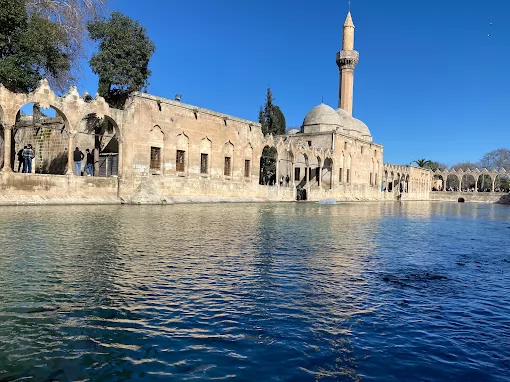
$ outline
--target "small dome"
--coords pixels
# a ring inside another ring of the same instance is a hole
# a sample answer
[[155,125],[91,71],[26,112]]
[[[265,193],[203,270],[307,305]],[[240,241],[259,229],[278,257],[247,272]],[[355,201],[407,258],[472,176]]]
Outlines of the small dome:
[[290,129],[285,133],[288,135],[294,135],[300,132],[300,130],[298,129]]
[[341,120],[335,110],[329,106],[324,104],[320,104],[312,109],[310,111],[306,116],[303,122],[303,126],[318,125],[328,125],[341,126]]

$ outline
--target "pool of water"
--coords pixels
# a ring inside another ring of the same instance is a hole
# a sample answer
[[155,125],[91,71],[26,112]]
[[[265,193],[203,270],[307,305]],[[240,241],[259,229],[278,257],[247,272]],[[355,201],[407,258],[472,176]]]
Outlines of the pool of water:
[[309,203],[265,204],[222,204],[158,206],[108,206],[0,207],[0,380],[41,381],[213,380],[260,381],[370,380],[375,381],[505,381],[510,377],[510,206],[417,202],[413,203],[362,203],[323,205]]

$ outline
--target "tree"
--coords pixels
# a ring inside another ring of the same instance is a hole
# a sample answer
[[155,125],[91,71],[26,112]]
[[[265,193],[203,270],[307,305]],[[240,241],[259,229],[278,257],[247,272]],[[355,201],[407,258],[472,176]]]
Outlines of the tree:
[[269,86],[267,89],[265,105],[260,107],[259,114],[259,123],[261,123],[262,128],[262,132],[264,135],[269,134],[278,135],[285,134],[286,127],[286,123],[285,118],[281,110],[278,106],[273,103],[273,99],[272,92]]
[[411,164],[414,163],[416,163],[417,166],[421,168],[430,168],[430,166],[432,163],[432,161],[430,160],[423,159],[419,159],[411,162]]
[[[273,103],[273,98],[270,86],[267,89],[265,106],[259,108],[259,121],[261,124],[263,135],[269,134],[278,135],[285,134],[286,128],[286,123],[285,118],[280,108]],[[266,184],[278,181],[276,171],[276,164],[277,152],[275,148],[266,146],[263,150],[262,153],[260,165],[261,170],[260,179],[260,184]]]
[[68,41],[65,35],[57,25],[36,15],[29,15],[26,9],[24,0],[0,0],[0,82],[11,91],[20,92],[29,92],[36,88],[38,81],[45,77],[57,78],[60,73],[68,71],[70,67],[70,60],[66,52]]
[[62,47],[64,52],[70,60],[70,65],[68,70],[60,70],[56,76],[50,76],[49,80],[52,85],[59,90],[63,90],[69,87],[75,80],[76,72],[80,71],[80,63],[85,57],[85,48],[86,44],[89,40],[89,36],[87,32],[87,23],[99,17],[104,14],[108,0],[25,0],[26,7],[28,14],[47,20],[57,26],[61,31],[65,37],[68,43]]
[[150,59],[155,50],[155,46],[148,36],[145,28],[136,21],[118,12],[114,12],[108,20],[98,19],[88,24],[88,30],[92,39],[99,42],[99,51],[92,56],[90,63],[93,72],[99,76],[99,94],[114,106],[120,107],[131,92],[140,91],[148,86],[148,79],[151,73],[148,67]]
[[486,153],[478,163],[480,167],[485,168],[489,170],[505,168],[505,169],[510,171],[510,150],[503,148],[497,149],[490,152]]

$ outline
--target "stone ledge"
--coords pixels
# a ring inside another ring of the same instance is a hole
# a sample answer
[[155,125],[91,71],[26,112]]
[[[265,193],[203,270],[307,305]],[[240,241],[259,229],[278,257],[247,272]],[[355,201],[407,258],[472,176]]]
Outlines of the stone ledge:
[[121,204],[120,199],[115,197],[75,197],[71,196],[67,197],[50,197],[34,195],[33,196],[23,195],[18,196],[16,195],[0,195],[0,206],[38,205],[114,205]]

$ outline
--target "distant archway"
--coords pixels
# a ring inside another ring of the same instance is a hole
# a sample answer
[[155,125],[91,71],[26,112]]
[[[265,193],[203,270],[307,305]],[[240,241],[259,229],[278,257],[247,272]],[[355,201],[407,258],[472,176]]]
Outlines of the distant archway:
[[459,181],[459,177],[455,174],[448,174],[446,180],[445,189],[448,191],[459,191],[459,185],[460,187]]
[[259,184],[264,185],[276,185],[276,162],[278,158],[277,151],[275,147],[266,145],[262,150],[262,154],[260,158],[260,169]]

